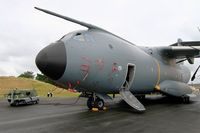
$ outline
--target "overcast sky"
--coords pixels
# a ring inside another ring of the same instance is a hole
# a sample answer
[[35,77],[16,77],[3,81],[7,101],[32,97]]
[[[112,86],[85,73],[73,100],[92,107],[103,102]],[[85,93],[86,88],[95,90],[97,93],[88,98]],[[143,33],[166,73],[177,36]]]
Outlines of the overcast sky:
[[[37,6],[46,9],[83,21],[96,25],[116,34],[140,46],[167,46],[176,42],[178,37],[185,41],[196,41],[200,40],[200,32],[198,32],[197,27],[200,26],[200,0],[129,0],[99,0],[98,2],[94,0],[58,0],[54,1],[46,0],[0,0],[0,76],[5,76],[12,75],[17,76],[21,73],[28,70],[32,71],[36,73],[39,72],[35,64],[35,57],[40,50],[52,42],[56,41],[65,34],[74,30],[84,29],[86,28],[80,26],[35,10],[34,7]],[[200,65],[199,59],[194,66],[188,65],[193,72],[199,63]]]

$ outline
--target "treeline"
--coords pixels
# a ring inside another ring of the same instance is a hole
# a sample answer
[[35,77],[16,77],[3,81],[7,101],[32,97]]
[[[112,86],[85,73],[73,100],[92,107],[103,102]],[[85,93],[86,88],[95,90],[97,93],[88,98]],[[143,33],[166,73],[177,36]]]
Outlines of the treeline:
[[38,74],[38,72],[35,76],[34,73],[30,71],[27,71],[23,73],[18,76],[19,77],[28,78],[38,80],[44,82],[49,83],[54,85],[54,82],[46,76],[42,74]]
[[42,74],[37,74],[36,78],[34,79],[44,82],[49,83],[54,85],[54,82],[46,76]]

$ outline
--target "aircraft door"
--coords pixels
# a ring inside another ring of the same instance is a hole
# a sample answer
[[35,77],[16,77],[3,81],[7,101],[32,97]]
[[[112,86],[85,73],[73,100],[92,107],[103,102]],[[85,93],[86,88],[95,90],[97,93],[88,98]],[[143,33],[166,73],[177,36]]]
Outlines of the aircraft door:
[[133,82],[135,73],[135,69],[136,69],[134,64],[130,63],[128,63],[127,66],[127,70],[124,83],[123,82],[122,88],[126,89],[124,90],[129,90]]
[[120,90],[120,92],[119,92],[123,100],[125,101],[132,107],[138,111],[145,111],[145,108],[140,102],[130,91],[131,86],[133,82],[136,68],[134,64],[128,63],[127,67],[127,71],[126,75],[125,80]]

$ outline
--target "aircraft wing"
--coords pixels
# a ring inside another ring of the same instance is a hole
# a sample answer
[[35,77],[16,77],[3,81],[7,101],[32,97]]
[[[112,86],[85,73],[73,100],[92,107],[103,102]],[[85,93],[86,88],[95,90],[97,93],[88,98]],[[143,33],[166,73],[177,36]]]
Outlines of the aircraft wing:
[[200,46],[200,41],[192,41],[182,42],[182,40],[178,39],[178,42],[171,45],[169,46]]

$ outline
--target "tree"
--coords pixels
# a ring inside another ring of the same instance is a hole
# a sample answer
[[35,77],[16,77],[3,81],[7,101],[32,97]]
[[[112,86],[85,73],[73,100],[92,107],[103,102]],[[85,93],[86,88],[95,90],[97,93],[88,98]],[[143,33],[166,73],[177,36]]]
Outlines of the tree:
[[33,79],[34,79],[34,75],[33,72],[29,71],[28,71],[24,72],[24,73],[19,75],[18,77],[28,78]]
[[38,80],[44,82],[49,83],[54,85],[54,82],[46,76],[42,74],[38,74],[37,72],[36,80]]

